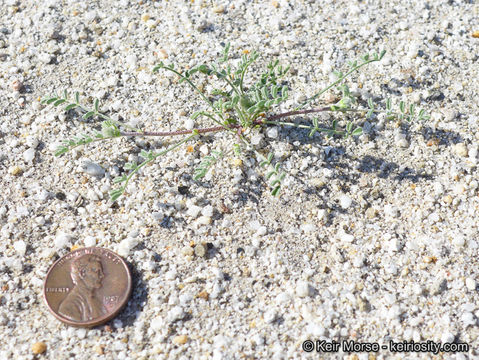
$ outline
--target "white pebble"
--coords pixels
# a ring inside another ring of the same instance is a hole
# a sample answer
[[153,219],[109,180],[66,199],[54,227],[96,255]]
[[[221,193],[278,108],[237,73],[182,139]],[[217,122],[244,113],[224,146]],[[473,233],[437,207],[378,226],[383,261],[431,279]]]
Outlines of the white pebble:
[[38,57],[39,61],[44,63],[49,65],[52,60],[52,55],[51,55],[47,53],[41,53]]
[[130,68],[135,68],[137,64],[137,59],[136,55],[132,54],[129,54],[125,59],[125,60],[127,64]]
[[195,125],[195,124],[194,120],[190,119],[186,119],[184,123],[184,125],[185,129],[190,130],[194,129]]
[[85,247],[92,247],[96,245],[96,239],[92,236],[87,236],[86,238],[85,236],[84,243]]
[[201,207],[194,205],[190,205],[187,211],[187,215],[191,216],[193,218],[197,218],[200,213],[202,209]]
[[277,311],[276,313],[275,309],[269,309],[264,315],[264,321],[267,323],[272,323],[276,320],[277,316]]
[[454,145],[453,149],[455,153],[459,156],[465,157],[468,156],[468,150],[465,144],[463,143],[459,143],[455,145]]
[[304,281],[298,281],[297,285],[296,286],[296,293],[298,296],[303,298],[309,296],[310,294],[310,286],[308,282]]
[[344,232],[342,232],[341,234],[340,232],[339,239],[343,242],[352,243],[354,240],[354,236],[350,234],[348,234]]
[[256,145],[256,146],[260,144],[263,138],[262,134],[256,134],[251,137],[251,143],[252,145]]
[[306,328],[306,333],[315,337],[319,337],[324,336],[326,331],[324,327],[316,323],[310,323]]
[[[32,121],[32,118],[29,116],[24,116],[19,119],[19,120],[22,124],[26,125],[30,125]],[[56,146],[55,147],[56,149]]]
[[35,155],[35,150],[31,148],[30,148],[23,152],[23,157],[25,162],[30,162],[34,159]]
[[151,83],[153,79],[152,76],[148,73],[144,71],[141,71],[138,75],[138,80],[143,83],[147,84]]
[[319,221],[323,221],[322,220],[327,218],[327,211],[324,209],[319,209],[317,213],[317,217]]
[[261,236],[265,235],[267,233],[267,229],[266,226],[261,226],[257,229],[256,234],[256,235]]
[[155,219],[157,221],[162,221],[164,219],[164,215],[163,212],[152,212],[151,214],[154,220]]
[[433,186],[434,188],[434,192],[436,196],[439,196],[443,194],[444,190],[444,188],[442,184],[438,182],[435,182]]
[[35,149],[39,144],[39,139],[33,136],[28,136],[26,139],[26,143],[30,148]]
[[97,16],[97,14],[95,10],[92,10],[88,12],[85,15],[85,20],[88,22],[92,22]]
[[305,233],[312,233],[316,231],[316,226],[314,224],[306,223],[301,226],[302,231]]
[[76,329],[76,334],[79,339],[84,339],[86,335],[87,331],[86,329],[82,328],[78,329]]
[[352,199],[347,195],[342,195],[339,200],[340,200],[340,206],[344,209],[346,209],[350,207],[352,203]]
[[270,138],[276,139],[278,136],[278,131],[277,127],[272,127],[267,130],[267,136]]
[[197,223],[201,225],[207,225],[211,224],[212,219],[210,218],[212,217],[206,216],[201,216],[197,219]]
[[127,237],[127,238],[123,240],[119,243],[117,251],[120,256],[127,257],[132,249],[136,246],[138,245],[139,241],[138,239],[131,237]]
[[470,278],[466,278],[465,283],[466,287],[470,290],[473,291],[476,289],[476,281],[474,279]]
[[14,241],[13,247],[18,255],[20,256],[24,256],[26,251],[26,244],[23,240],[19,240],[15,242]]
[[165,324],[163,318],[160,316],[156,316],[150,323],[150,328],[155,331],[162,330],[165,328]]
[[385,215],[390,217],[394,218],[398,216],[398,211],[397,207],[394,206],[390,204],[386,204],[384,207],[384,211]]
[[68,246],[70,242],[71,238],[70,235],[68,235],[64,233],[60,233],[55,239],[54,242],[55,248],[59,250],[60,249],[62,249]]
[[82,171],[92,176],[101,177],[105,174],[105,170],[99,165],[90,161],[85,161],[82,165]]
[[282,293],[280,293],[276,298],[276,304],[281,304],[289,302],[291,299],[291,298],[288,293],[284,292]]
[[452,243],[457,247],[463,247],[465,244],[465,239],[463,235],[457,235],[453,237]]
[[445,332],[441,337],[441,342],[444,343],[451,343],[453,342],[455,338],[454,334],[453,334],[449,332]]
[[205,145],[200,146],[199,150],[202,154],[206,156],[207,154],[208,156],[209,150],[208,145],[204,144]]
[[210,205],[205,206],[202,210],[201,213],[204,216],[211,217],[213,214],[213,207]]
[[464,324],[464,326],[475,325],[476,323],[476,321],[473,314],[470,312],[466,312],[461,316],[461,320]]
[[185,315],[183,308],[179,306],[175,306],[168,312],[167,317],[167,321],[170,323],[174,322],[183,318]]

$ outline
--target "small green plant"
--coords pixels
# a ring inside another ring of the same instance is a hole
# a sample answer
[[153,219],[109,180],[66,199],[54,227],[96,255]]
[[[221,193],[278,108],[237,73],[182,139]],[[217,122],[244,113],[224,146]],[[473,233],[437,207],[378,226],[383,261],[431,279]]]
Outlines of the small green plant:
[[[65,110],[78,110],[83,113],[84,120],[93,117],[102,118],[101,131],[96,131],[91,134],[80,134],[66,141],[56,150],[55,155],[60,156],[75,148],[92,142],[128,136],[185,136],[180,141],[160,152],[142,150],[140,155],[143,160],[140,164],[127,162],[123,168],[131,172],[112,181],[120,187],[110,192],[111,201],[115,201],[123,194],[131,178],[142,168],[157,158],[206,133],[222,131],[229,133],[236,139],[231,148],[223,151],[212,151],[211,155],[206,156],[194,172],[194,179],[198,180],[205,176],[209,169],[223,157],[232,151],[237,153],[248,149],[255,153],[261,168],[266,169],[266,178],[269,182],[272,195],[278,195],[285,173],[281,171],[280,162],[274,162],[274,153],[264,155],[253,146],[249,138],[252,129],[270,126],[290,126],[309,130],[310,137],[319,132],[324,132],[328,136],[356,136],[362,134],[362,128],[348,121],[344,129],[339,129],[337,119],[333,120],[331,128],[320,128],[318,118],[313,118],[311,124],[301,124],[279,120],[290,116],[323,112],[353,112],[363,113],[368,120],[375,113],[384,112],[387,118],[403,121],[423,120],[429,118],[423,110],[416,112],[414,105],[407,106],[403,101],[399,102],[399,111],[393,112],[391,99],[387,99],[384,110],[377,109],[371,98],[368,102],[368,108],[359,108],[355,98],[344,81],[350,75],[365,65],[382,60],[385,52],[364,55],[359,61],[349,62],[347,72],[334,72],[336,80],[291,111],[274,115],[269,115],[274,109],[288,98],[288,88],[282,81],[290,67],[283,67],[276,61],[269,64],[264,72],[257,76],[256,81],[248,86],[246,82],[246,74],[259,55],[254,51],[241,57],[239,64],[234,68],[228,64],[230,44],[225,47],[217,64],[201,64],[185,71],[175,69],[174,65],[165,65],[162,61],[153,68],[153,72],[168,71],[177,75],[180,83],[186,82],[204,101],[208,107],[193,114],[192,119],[204,117],[210,120],[216,126],[205,128],[167,132],[151,132],[138,129],[112,119],[99,109],[99,100],[95,99],[93,108],[89,108],[81,104],[78,91],[71,100],[66,90],[60,95],[51,96],[42,100],[42,104],[51,104],[55,106],[66,105]],[[341,92],[341,98],[336,104],[318,108],[302,109],[315,101],[323,94],[334,87]],[[195,73],[217,78],[224,85],[215,89],[208,95],[194,83]]]

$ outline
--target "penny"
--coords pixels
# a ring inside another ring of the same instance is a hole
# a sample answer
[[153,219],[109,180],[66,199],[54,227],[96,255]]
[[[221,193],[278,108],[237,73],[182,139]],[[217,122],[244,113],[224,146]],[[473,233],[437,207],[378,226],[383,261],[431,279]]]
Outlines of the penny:
[[50,310],[57,319],[70,325],[81,327],[92,327],[105,323],[117,315],[126,304],[131,293],[132,284],[130,271],[127,264],[120,256],[109,250],[95,247],[89,247],[76,250],[66,255],[54,263],[48,272],[44,284],[44,299]]

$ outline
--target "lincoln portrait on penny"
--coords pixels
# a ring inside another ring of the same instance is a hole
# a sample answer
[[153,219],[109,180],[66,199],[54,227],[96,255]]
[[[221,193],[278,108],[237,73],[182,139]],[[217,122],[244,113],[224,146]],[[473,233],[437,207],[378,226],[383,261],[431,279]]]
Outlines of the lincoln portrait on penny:
[[96,293],[96,290],[102,287],[102,282],[104,275],[100,256],[91,254],[87,254],[74,259],[71,264],[70,273],[74,286],[59,306],[58,312],[65,317],[71,320],[78,321],[88,321],[103,316],[107,312],[101,300]]

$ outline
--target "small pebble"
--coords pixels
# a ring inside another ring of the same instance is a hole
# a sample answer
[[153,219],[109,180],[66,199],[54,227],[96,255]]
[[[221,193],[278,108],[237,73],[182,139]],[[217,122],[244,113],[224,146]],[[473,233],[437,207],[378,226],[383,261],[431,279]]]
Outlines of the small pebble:
[[82,171],[92,176],[99,177],[103,177],[105,173],[105,170],[99,165],[90,161],[85,161],[82,165]]
[[13,166],[11,167],[10,167],[8,171],[9,173],[10,174],[16,176],[20,175],[23,171],[23,169],[21,167],[17,166]]
[[166,59],[168,58],[168,54],[166,50],[164,49],[159,49],[157,53],[159,58],[162,59]]
[[218,5],[213,8],[213,12],[218,14],[223,13],[224,13],[225,9],[224,5]]
[[23,88],[23,84],[22,82],[18,80],[14,80],[11,85],[12,90],[17,91],[21,91]]
[[26,243],[22,240],[17,240],[13,245],[14,248],[16,252],[19,256],[24,256],[26,252]]
[[276,139],[278,136],[278,131],[277,127],[271,127],[273,128],[269,128],[266,133],[269,138]]
[[327,210],[323,209],[319,209],[317,212],[317,218],[319,221],[326,220],[327,218]]
[[467,157],[468,155],[468,150],[465,144],[463,143],[457,143],[453,148],[455,154],[462,157]]
[[376,217],[378,213],[378,211],[372,207],[370,207],[366,210],[365,215],[368,217],[366,218],[372,219]]
[[38,57],[39,61],[45,64],[50,64],[52,62],[53,58],[54,57],[50,54],[46,53],[41,53]]
[[194,120],[190,119],[186,119],[184,123],[184,125],[185,129],[190,130],[191,130],[195,127],[195,123]]
[[95,246],[97,241],[96,241],[95,237],[91,236],[86,236],[84,240],[84,243],[85,247],[91,247]]
[[350,207],[352,203],[352,199],[347,195],[342,195],[339,200],[340,200],[340,206],[344,209],[346,209]]
[[67,234],[63,233],[61,233],[55,238],[54,242],[55,248],[59,250],[67,247],[69,244],[71,240],[71,236]]
[[298,281],[297,285],[296,286],[296,293],[299,297],[303,298],[309,296],[310,294],[310,286],[308,282],[304,281]]
[[465,283],[466,287],[471,291],[477,290],[476,289],[476,281],[474,279],[470,278],[466,278]]
[[137,238],[131,237],[127,237],[127,238],[121,241],[118,245],[117,251],[120,256],[127,257],[132,249],[138,245],[139,241]]
[[193,218],[197,218],[200,213],[202,209],[201,207],[194,205],[190,205],[187,211],[187,215],[192,217]]
[[179,335],[175,337],[174,337],[172,341],[173,343],[177,345],[181,345],[185,344],[188,340],[188,336],[186,335]]
[[34,159],[35,155],[35,150],[31,148],[23,152],[23,157],[25,161],[26,162],[30,162]]
[[205,245],[203,244],[197,244],[194,248],[194,252],[196,256],[201,257],[205,257],[206,255],[207,250]]
[[354,236],[350,234],[344,233],[346,232],[341,232],[339,236],[339,238],[342,242],[351,243],[354,241]]
[[36,342],[36,343],[32,345],[32,350],[33,354],[37,355],[42,354],[47,350],[47,345],[43,342]]

